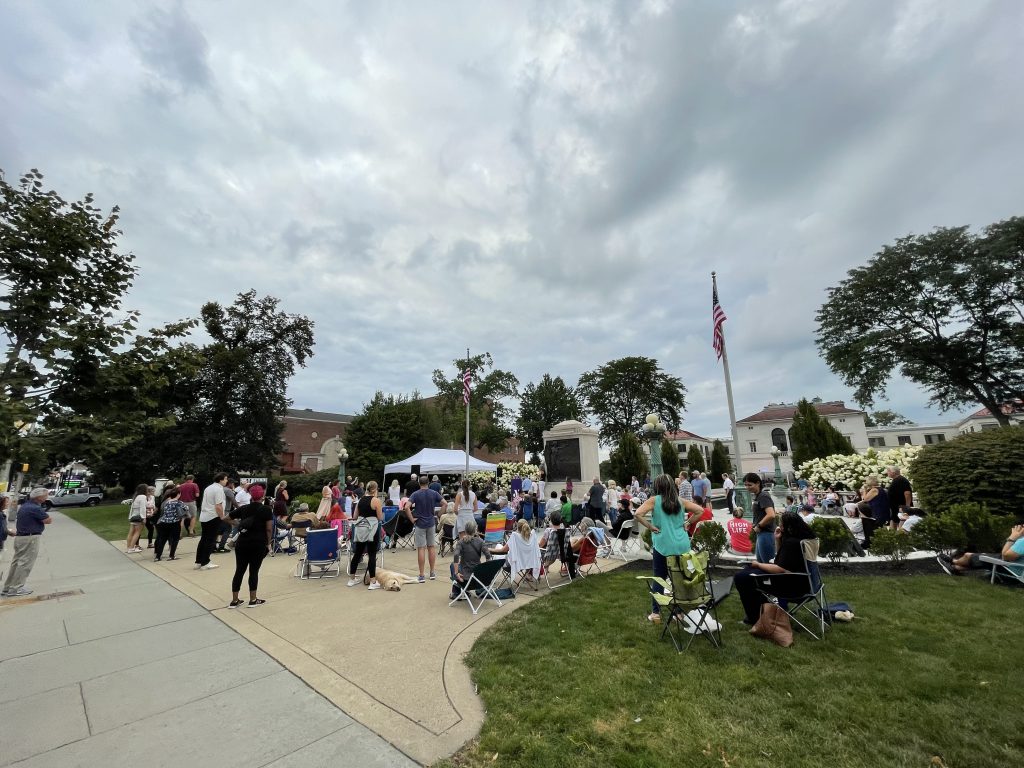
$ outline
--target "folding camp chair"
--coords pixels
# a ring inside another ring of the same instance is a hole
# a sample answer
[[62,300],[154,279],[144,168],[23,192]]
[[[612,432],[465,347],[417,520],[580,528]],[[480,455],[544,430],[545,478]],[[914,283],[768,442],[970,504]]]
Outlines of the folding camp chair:
[[601,569],[597,561],[599,546],[594,529],[592,529],[585,534],[576,562],[576,571],[582,577],[589,575],[591,571],[595,569],[600,573]]
[[438,554],[441,558],[445,556],[445,547],[448,547],[449,552],[454,552],[454,525],[450,524],[446,524],[442,526],[439,542],[439,549]]
[[332,578],[340,576],[341,571],[337,533],[333,527],[324,529],[308,530],[306,536],[306,553],[297,565],[296,574],[301,579],[311,579],[313,567],[317,569],[316,578]]
[[990,583],[995,584],[997,577],[1002,580],[1024,584],[1024,563],[1005,561],[1000,558],[987,555],[980,555],[979,560],[992,566]]
[[415,525],[405,514],[398,514],[391,549],[402,548],[415,549],[415,543],[414,539]]
[[598,556],[608,558],[610,555],[612,541],[611,537],[610,530],[600,525],[596,525],[589,530],[598,551]]
[[624,562],[628,562],[628,558],[626,555],[628,541],[635,524],[635,520],[624,520],[617,533],[610,537],[607,557],[616,557],[621,558]]
[[504,542],[505,536],[506,518],[503,512],[492,512],[487,514],[485,521],[484,538],[485,545],[499,545]]
[[516,595],[524,583],[529,583],[535,591],[539,590],[537,579],[543,572],[541,554],[538,543],[539,539],[536,530],[531,530],[530,540],[526,541],[518,533],[514,534],[507,539],[508,552],[505,556],[505,565],[502,571],[502,580],[495,589],[497,590],[507,585]]
[[[681,653],[688,648],[697,634],[705,634],[713,646],[719,649],[722,645],[721,625],[717,617],[717,605],[723,598],[718,597],[716,591],[717,585],[707,580],[707,552],[690,552],[682,555],[666,557],[668,578],[646,576],[636,577],[660,586],[663,591],[659,592],[651,587],[650,594],[659,607],[669,608],[669,615],[663,623],[662,639],[668,635],[677,651]],[[681,636],[684,632],[690,635],[686,643],[682,644]],[[688,621],[692,626],[692,630],[683,625]]]
[[340,519],[330,520],[330,525],[336,532],[339,543],[339,552],[346,553],[350,551],[349,538],[349,521]]
[[399,515],[399,508],[394,506],[385,506],[383,509],[383,520],[380,527],[380,540],[378,548],[378,565],[384,566],[384,553],[391,545],[395,540],[396,533]]
[[549,567],[545,567],[543,573],[548,589],[554,589],[570,583],[579,575],[576,569],[576,554],[572,549],[569,530],[564,527],[555,531],[549,531],[548,535],[554,534],[558,537],[560,558],[560,575],[567,579],[555,585],[551,584],[551,573]]
[[[801,541],[801,551],[803,556],[804,570],[798,573],[794,572],[753,575],[759,591],[769,600],[778,604],[786,610],[792,621],[816,639],[823,639],[826,630],[831,623],[831,618],[817,562],[820,543],[818,539],[806,539]],[[808,622],[809,626],[800,621],[801,608],[815,619]],[[817,628],[817,634],[810,626]]]
[[[473,614],[477,614],[486,599],[492,598],[500,608],[502,604],[493,585],[495,579],[502,570],[506,560],[500,559],[491,559],[476,566],[468,579],[464,582],[455,582],[460,588],[459,594],[449,602],[450,606],[463,599],[468,602]],[[480,602],[473,604],[474,597],[478,597]]]
[[297,540],[292,536],[291,531],[281,533],[287,529],[282,528],[278,523],[278,519],[275,515],[272,519],[272,540],[271,555],[272,557],[279,553],[291,555],[295,554],[299,551]]
[[[640,527],[635,520],[630,520],[623,523],[619,534],[620,548],[620,554],[624,560],[628,560],[628,554],[640,554],[643,550],[643,545],[640,539]],[[628,534],[623,539],[623,532],[628,530]]]

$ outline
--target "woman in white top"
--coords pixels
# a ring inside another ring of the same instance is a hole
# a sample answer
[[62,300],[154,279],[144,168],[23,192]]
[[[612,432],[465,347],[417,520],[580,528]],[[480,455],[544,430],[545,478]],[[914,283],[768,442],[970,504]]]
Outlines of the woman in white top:
[[727,509],[731,512],[734,508],[733,502],[735,485],[728,473],[723,473],[722,476],[723,486],[722,486],[726,493],[726,503]]
[[126,553],[140,552],[143,550],[138,545],[146,516],[148,497],[148,485],[143,483],[136,488],[134,497],[129,510],[129,519],[130,527],[126,542]]
[[455,498],[455,504],[457,512],[456,531],[464,531],[466,522],[472,521],[475,522],[478,505],[476,494],[470,489],[468,480],[463,480],[462,485]]
[[392,506],[400,506],[402,490],[398,480],[394,478],[388,490],[388,497]]
[[326,519],[330,513],[331,508],[333,501],[333,495],[330,487],[325,485],[322,489],[322,497],[316,513],[318,519],[322,521]]
[[605,496],[605,508],[608,514],[609,520],[613,525],[616,521],[620,497],[615,480],[609,480],[607,484],[607,490]]

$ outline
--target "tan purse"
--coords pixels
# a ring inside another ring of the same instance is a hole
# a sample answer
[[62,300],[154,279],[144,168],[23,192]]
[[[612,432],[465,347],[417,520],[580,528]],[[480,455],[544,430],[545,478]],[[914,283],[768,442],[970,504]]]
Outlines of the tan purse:
[[755,625],[751,628],[750,632],[753,636],[769,639],[773,642],[783,647],[790,647],[793,642],[793,633],[789,615],[777,603],[767,602],[762,607],[760,616]]

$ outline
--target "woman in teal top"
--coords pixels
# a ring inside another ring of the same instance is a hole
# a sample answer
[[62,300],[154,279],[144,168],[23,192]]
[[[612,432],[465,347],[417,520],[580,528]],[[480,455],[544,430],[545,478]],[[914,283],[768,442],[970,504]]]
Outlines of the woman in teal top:
[[[667,579],[668,575],[666,557],[684,554],[690,551],[690,540],[686,526],[700,518],[704,511],[702,507],[692,502],[680,499],[674,480],[665,473],[654,479],[653,494],[638,509],[635,516],[637,522],[652,531],[652,563],[655,576]],[[660,622],[660,608],[652,597],[652,612],[647,619],[655,624]],[[662,588],[654,582],[653,588],[661,593]],[[688,515],[681,514],[684,507]],[[648,514],[652,517],[651,522],[647,518]]]

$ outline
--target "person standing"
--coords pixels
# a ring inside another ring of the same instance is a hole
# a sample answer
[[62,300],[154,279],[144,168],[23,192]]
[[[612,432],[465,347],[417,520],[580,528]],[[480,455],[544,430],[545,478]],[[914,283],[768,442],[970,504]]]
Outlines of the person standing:
[[220,553],[226,553],[228,550],[226,544],[232,532],[233,528],[230,522],[230,513],[238,506],[237,499],[237,493],[233,479],[229,478],[224,488],[225,500],[225,513],[220,523],[219,538],[213,551]]
[[213,482],[204,490],[199,515],[199,521],[201,525],[201,534],[196,553],[195,569],[212,569],[219,566],[209,561],[215,547],[215,543],[220,531],[220,523],[225,518],[226,499],[224,488],[227,481],[227,473],[219,472],[214,476]]
[[727,510],[731,513],[734,508],[733,498],[734,499],[735,484],[728,473],[723,473],[722,476],[723,488],[726,494],[726,504]]
[[680,498],[686,501],[694,502],[694,491],[693,487],[687,478],[685,469],[679,472],[677,483],[678,485],[678,493]]
[[321,497],[316,514],[318,520],[325,522],[330,512],[333,501],[332,493],[329,486],[322,486]]
[[479,504],[476,494],[470,488],[469,481],[464,479],[460,489],[456,495],[455,502],[457,513],[457,519],[456,530],[463,531],[467,522],[476,522],[476,516]]
[[772,498],[763,488],[762,478],[757,474],[752,472],[745,474],[744,483],[746,489],[753,497],[752,503],[754,530],[757,536],[755,544],[755,555],[758,562],[765,563],[771,562],[775,556],[775,541],[774,532],[777,525],[777,516]]
[[159,515],[156,521],[156,544],[154,556],[154,562],[161,561],[165,545],[169,543],[169,560],[176,560],[176,551],[181,535],[181,522],[185,516],[185,505],[180,500],[180,488],[172,487],[164,495],[164,500],[161,505]]
[[[381,585],[376,578],[376,570],[377,552],[381,534],[381,525],[383,518],[383,507],[381,500],[377,498],[377,485],[375,481],[370,481],[366,487],[367,493],[359,499],[356,509],[358,519],[372,518],[374,530],[372,537],[367,541],[359,541],[357,533],[353,532],[354,547],[353,555],[350,561],[348,587],[352,587],[358,584],[355,575],[364,553],[368,556],[367,572],[370,578],[369,590],[380,589]],[[353,531],[360,523],[354,523]]]
[[146,515],[147,497],[148,484],[142,483],[137,486],[128,513],[128,518],[130,526],[126,541],[126,553],[134,553],[143,551],[138,545]]
[[431,479],[431,483],[428,485],[429,489],[434,491],[440,495],[443,490],[442,484],[440,483],[438,475],[433,475]]
[[537,483],[538,489],[538,499],[545,499],[546,481],[546,472],[542,467],[539,472]]
[[887,491],[880,486],[877,476],[869,474],[862,492],[862,501],[870,506],[870,515],[875,521],[878,526],[885,526],[889,523],[892,516],[889,504],[889,496]]
[[48,496],[49,492],[47,488],[37,487],[30,492],[28,500],[20,505],[17,513],[12,562],[9,568],[7,577],[0,595],[7,597],[31,595],[33,590],[26,589],[25,585],[38,555],[40,540],[46,525],[52,524],[52,519],[47,511],[40,505]]
[[595,520],[604,520],[605,510],[605,498],[606,490],[598,478],[594,477],[592,483],[592,485],[588,492],[587,500],[587,504],[590,517]]
[[200,490],[198,485],[194,481],[194,475],[188,474],[185,479],[185,482],[179,485],[180,493],[180,499],[185,505],[186,511],[186,515],[183,521],[183,525],[187,531],[190,537],[194,537],[197,515],[197,500],[200,495]]
[[259,569],[270,548],[273,514],[271,508],[262,503],[264,493],[261,486],[255,486],[251,493],[252,501],[245,506],[234,509],[230,514],[231,519],[238,521],[238,535],[235,545],[236,568],[231,584],[232,598],[228,608],[236,608],[244,604],[239,595],[242,579],[248,569],[248,580],[249,596],[248,607],[252,608],[264,604],[265,600],[258,598],[257,593]]
[[630,491],[631,496],[637,496],[640,491],[640,484],[636,476],[632,476],[631,479],[630,488],[629,493]]
[[147,533],[147,548],[154,548],[155,523],[157,516],[157,507],[155,499],[156,488],[153,486],[147,486],[147,494],[145,525]]
[[[574,488],[572,478],[567,477],[565,481],[565,494],[571,503]],[[635,476],[634,479],[635,482]]]
[[405,484],[404,491],[404,497],[409,497],[419,489],[419,479],[416,473],[411,473],[409,481]]
[[[653,493],[637,510],[633,519],[652,532],[652,564],[654,575],[663,579],[668,579],[667,557],[681,555],[690,551],[690,538],[686,530],[688,524],[703,513],[703,508],[693,502],[680,500],[674,479],[663,473],[654,480]],[[653,623],[660,623],[660,606],[652,597],[652,611],[647,619]],[[652,583],[652,588],[660,593],[664,590],[656,583]],[[652,520],[646,520],[649,514]]]
[[388,494],[389,502],[391,506],[399,506],[402,496],[402,489],[397,478],[395,478],[389,487]]
[[[249,504],[252,500],[250,492],[250,482],[241,479],[235,492],[235,504],[239,507]],[[261,497],[264,495],[261,492]]]
[[425,560],[429,557],[429,579],[436,580],[436,545],[435,541],[436,521],[435,511],[443,502],[441,495],[428,487],[428,478],[423,474],[419,479],[419,489],[409,497],[409,504],[406,509],[406,514],[414,526],[414,543],[416,547],[419,570],[418,583],[425,583],[424,570]]
[[913,507],[912,487],[909,481],[902,475],[899,467],[894,465],[887,468],[887,475],[891,481],[887,492],[890,510],[890,526],[894,531],[900,525],[899,514],[901,507]]

